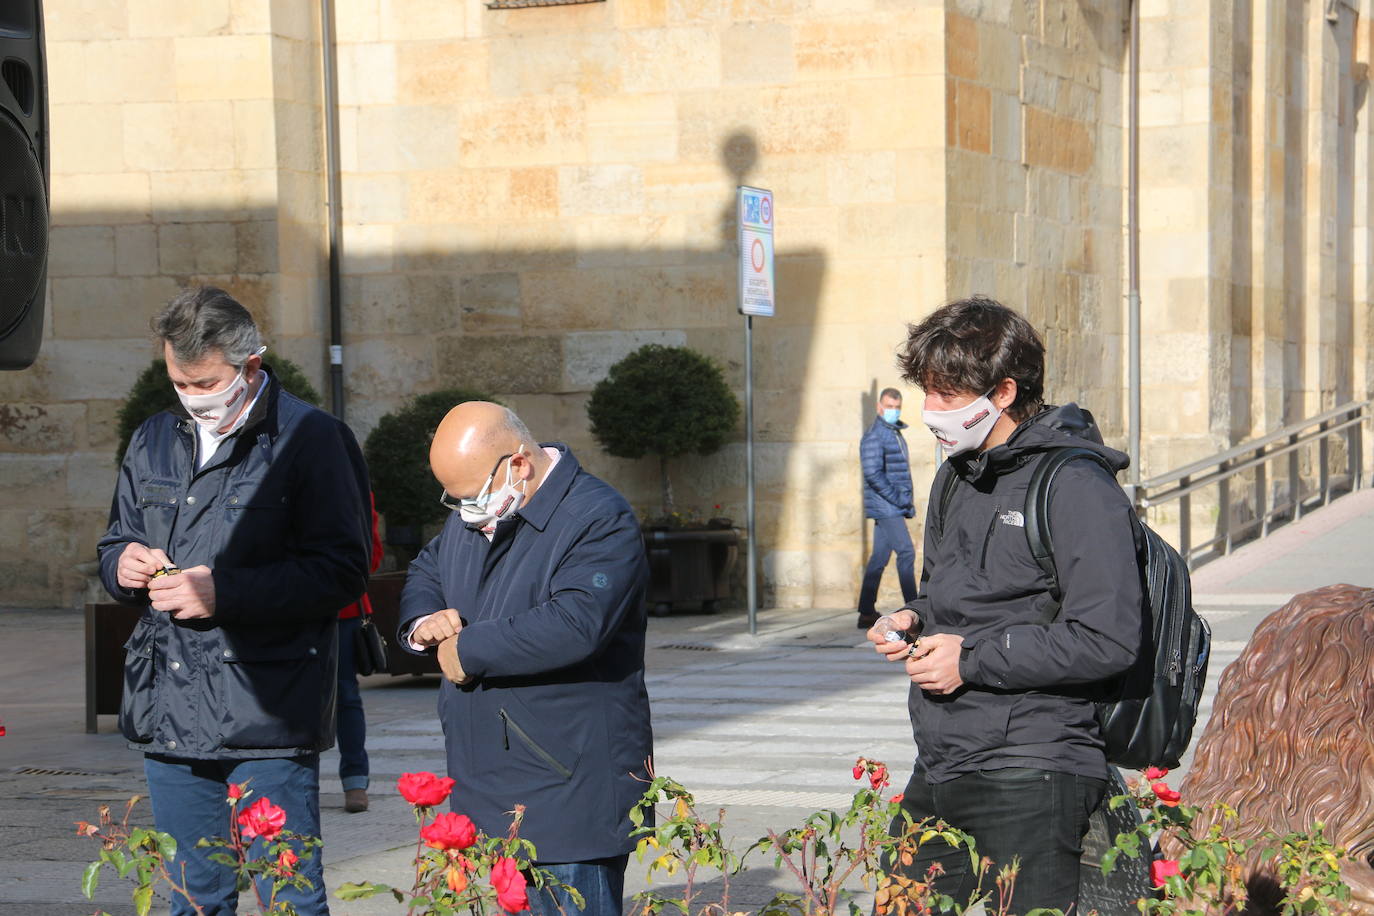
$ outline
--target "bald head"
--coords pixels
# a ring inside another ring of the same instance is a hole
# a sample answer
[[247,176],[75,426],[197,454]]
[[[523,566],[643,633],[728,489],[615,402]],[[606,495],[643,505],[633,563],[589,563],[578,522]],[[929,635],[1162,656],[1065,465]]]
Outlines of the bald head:
[[430,466],[435,477],[453,498],[474,498],[494,472],[501,474],[495,486],[504,483],[503,461],[509,460],[513,480],[529,481],[527,494],[532,495],[549,461],[532,433],[513,411],[492,402],[468,401],[451,409],[436,430],[430,449]]

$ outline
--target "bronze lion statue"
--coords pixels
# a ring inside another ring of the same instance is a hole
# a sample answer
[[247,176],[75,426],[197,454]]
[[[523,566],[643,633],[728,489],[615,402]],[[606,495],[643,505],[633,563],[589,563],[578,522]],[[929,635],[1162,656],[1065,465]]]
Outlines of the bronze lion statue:
[[[1353,913],[1374,914],[1374,711],[1374,590],[1337,584],[1301,594],[1262,621],[1239,658],[1223,673],[1213,710],[1180,791],[1187,803],[1202,806],[1222,801],[1238,811],[1237,838],[1255,839],[1265,832],[1305,831],[1320,820],[1330,841],[1347,848],[1351,857],[1341,873],[1352,889]],[[1245,913],[1273,913],[1281,893],[1271,870],[1253,856],[1245,872],[1250,901]],[[1209,813],[1199,816],[1199,833],[1209,825]],[[1176,857],[1180,849],[1165,845],[1166,856]]]

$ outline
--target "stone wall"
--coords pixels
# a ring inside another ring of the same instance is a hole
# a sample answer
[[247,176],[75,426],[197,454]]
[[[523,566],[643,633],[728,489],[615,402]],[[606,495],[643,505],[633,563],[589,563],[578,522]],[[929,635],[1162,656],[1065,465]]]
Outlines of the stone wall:
[[[345,285],[349,419],[363,431],[414,393],[452,384],[485,390],[522,413],[538,435],[569,441],[585,464],[623,489],[639,509],[656,512],[657,462],[623,462],[603,455],[588,434],[585,399],[613,362],[645,342],[690,345],[719,361],[736,391],[743,393],[743,324],[735,309],[733,193],[742,182],[773,189],[777,210],[778,316],[755,321],[758,530],[767,604],[844,606],[853,603],[863,551],[857,443],[880,388],[897,383],[892,356],[905,322],[944,298],[943,10],[939,4],[615,0],[611,3],[498,12],[474,3],[344,4],[339,15],[345,218]],[[743,431],[740,440],[713,456],[674,463],[675,488],[682,507],[744,519]]]
[[72,604],[81,602],[115,483],[116,410],[134,378],[155,355],[147,320],[183,285],[209,281],[229,288],[256,312],[273,346],[319,374],[324,366],[320,340],[323,313],[319,103],[319,31],[310,5],[288,0],[142,0],[134,4],[60,0],[45,4],[51,124],[51,237],[45,341],[36,366],[0,377],[0,605]]
[[[1125,25],[1131,2],[928,0],[634,0],[492,12],[478,0],[347,0],[337,7],[343,174],[346,416],[360,437],[412,395],[451,385],[482,388],[517,409],[541,436],[569,441],[585,463],[650,512],[659,491],[655,463],[611,460],[589,438],[584,405],[612,361],[645,342],[693,345],[717,360],[743,393],[743,326],[734,306],[733,191],[740,182],[772,188],[777,199],[778,317],[754,322],[759,530],[765,604],[852,606],[866,549],[856,445],[881,388],[898,382],[892,359],[906,325],[947,299],[987,292],[1028,313],[1049,344],[1048,399],[1090,405],[1112,444],[1125,444]],[[114,410],[151,356],[146,319],[183,284],[214,281],[236,292],[262,321],[272,351],[292,357],[324,388],[327,334],[319,28],[316,5],[295,0],[48,0],[53,227],[47,336],[38,366],[0,379],[0,605],[78,602],[113,488]],[[1367,104],[1370,0],[1331,3],[1140,0],[1145,473],[1152,475],[1372,390],[1370,184]],[[720,453],[673,467],[681,507],[744,518],[743,432]],[[919,425],[909,435],[919,491],[934,472],[934,450]],[[907,421],[919,420],[920,392],[907,388]],[[1211,525],[1213,506],[1198,498],[1196,522]]]

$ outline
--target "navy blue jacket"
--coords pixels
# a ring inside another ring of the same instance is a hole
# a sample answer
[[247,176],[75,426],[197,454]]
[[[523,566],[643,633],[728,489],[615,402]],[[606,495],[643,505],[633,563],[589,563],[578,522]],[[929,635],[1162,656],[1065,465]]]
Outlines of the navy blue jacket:
[[646,764],[653,750],[649,708],[644,681],[645,597],[648,569],[639,523],[620,493],[584,471],[567,446],[555,444],[562,456],[527,504],[497,527],[491,542],[454,513],[411,565],[401,601],[399,634],[407,634],[414,620],[444,608],[456,608],[466,622],[458,638],[459,661],[474,680],[460,687],[444,680],[437,704],[445,735],[449,776],[456,781],[451,804],[489,835],[505,835],[516,803],[527,807],[519,835],[535,843],[539,860],[549,862],[583,861],[626,853],[634,848],[628,813],[645,790]]
[[[252,758],[294,756],[331,747],[334,736],[338,610],[358,598],[366,587],[370,544],[367,471],[355,439],[344,423],[285,392],[272,378],[241,429],[223,442],[206,467],[196,471],[197,432],[184,411],[158,413],[135,430],[120,471],[107,532],[98,545],[102,582],[116,600],[145,607],[128,644],[119,728],[133,745],[148,752],[195,758]],[[124,590],[117,582],[117,559],[130,541],[161,549],[182,569],[205,564],[212,569],[216,606],[213,618],[182,622],[148,607],[147,590]]]
[[899,420],[894,426],[879,415],[862,437],[860,448],[861,463],[864,480],[864,509],[866,518],[910,517],[914,516],[912,479],[906,443],[900,431],[908,426]]
[[[1071,461],[1057,473],[1048,504],[1056,567],[1062,591],[1062,609],[1052,624],[1042,622],[1053,600],[1046,576],[1031,553],[1024,520],[1025,494],[1039,454],[1048,448],[1069,445],[1094,449],[1119,470],[1129,464],[1126,455],[1105,446],[1090,416],[1073,404],[1049,408],[1019,424],[1005,443],[982,452],[969,452],[944,462],[933,483],[926,527],[921,593],[910,605],[922,620],[924,633],[959,633],[965,644],[958,670],[965,685],[949,695],[927,694],[912,684],[908,703],[920,759],[932,783],[984,769],[1030,767],[1106,779],[1106,760],[1093,703],[1105,681],[1128,670],[1141,648],[1142,600],[1132,506],[1117,481],[1094,461]],[[957,475],[943,516],[939,501],[948,475]]]

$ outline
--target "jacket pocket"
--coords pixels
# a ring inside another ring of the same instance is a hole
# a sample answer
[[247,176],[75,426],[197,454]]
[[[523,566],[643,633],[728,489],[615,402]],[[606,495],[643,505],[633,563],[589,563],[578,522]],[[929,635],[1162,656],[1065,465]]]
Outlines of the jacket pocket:
[[326,682],[323,663],[317,647],[297,642],[283,646],[229,646],[221,651],[221,740],[224,747],[236,749],[280,748],[304,748],[314,746],[320,738],[323,707],[328,697],[324,691],[334,685]]
[[513,719],[504,706],[497,711],[502,722],[504,750],[512,750],[512,736],[516,739],[517,743],[524,746],[540,764],[559,776],[562,781],[567,782],[573,776],[572,769],[564,764],[552,753],[532,737],[530,733]]
[[129,740],[135,742],[148,742],[152,740],[156,725],[157,698],[159,686],[157,671],[158,658],[154,627],[140,620],[124,647],[126,651],[122,697],[118,721],[121,733]]

